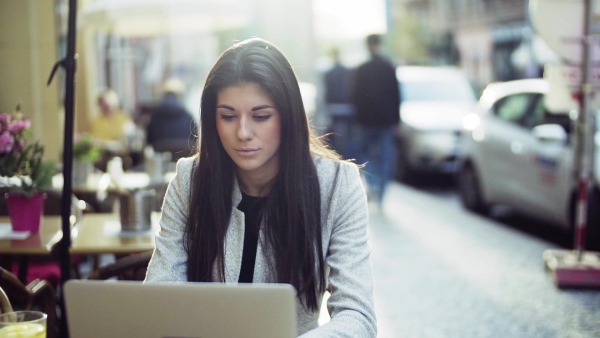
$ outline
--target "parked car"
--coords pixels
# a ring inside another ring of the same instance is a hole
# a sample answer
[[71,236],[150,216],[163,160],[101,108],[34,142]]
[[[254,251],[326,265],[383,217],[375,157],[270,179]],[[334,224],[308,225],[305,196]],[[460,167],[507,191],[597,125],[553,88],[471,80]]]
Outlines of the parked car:
[[[505,205],[520,213],[543,221],[566,230],[573,230],[577,193],[578,173],[575,167],[572,108],[554,112],[548,105],[550,85],[545,79],[526,79],[488,85],[484,91],[475,112],[464,117],[464,124],[466,132],[462,140],[457,179],[460,198],[465,208],[485,215],[492,205]],[[595,165],[593,188],[589,197],[587,247],[600,248],[600,229],[599,168]],[[596,130],[596,139],[595,157],[599,156],[600,131]]]
[[396,179],[409,183],[419,178],[419,174],[426,173],[454,173],[457,167],[456,157],[458,150],[458,140],[464,115],[472,110],[477,101],[474,91],[467,77],[460,69],[452,67],[399,66],[397,70],[397,77],[399,81],[402,98],[400,113],[402,124],[398,137],[398,155],[396,165]]

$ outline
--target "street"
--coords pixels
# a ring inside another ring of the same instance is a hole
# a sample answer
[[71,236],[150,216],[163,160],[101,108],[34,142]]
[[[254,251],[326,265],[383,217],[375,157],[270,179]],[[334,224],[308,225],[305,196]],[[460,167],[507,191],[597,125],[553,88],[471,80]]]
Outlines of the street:
[[563,236],[556,235],[554,240],[530,233],[525,220],[508,217],[508,223],[501,217],[487,218],[472,214],[462,209],[451,184],[441,188],[415,188],[393,182],[389,187],[382,212],[371,208],[370,225],[376,306],[380,338],[404,337],[448,338],[453,337],[528,337],[600,337],[600,290],[560,290],[555,287],[549,274],[545,271],[542,256],[543,250],[570,246]]

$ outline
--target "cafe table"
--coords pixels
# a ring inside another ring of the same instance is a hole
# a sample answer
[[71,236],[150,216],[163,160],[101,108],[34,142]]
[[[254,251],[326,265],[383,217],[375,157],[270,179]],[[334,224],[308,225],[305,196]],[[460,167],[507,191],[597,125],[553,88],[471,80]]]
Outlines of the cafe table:
[[118,213],[98,214],[92,213],[83,215],[81,221],[74,230],[76,234],[73,238],[70,250],[71,254],[91,255],[95,258],[93,264],[96,269],[98,266],[98,256],[102,254],[108,254],[121,255],[145,252],[154,250],[155,245],[154,238],[159,229],[158,221],[160,216],[160,212],[153,212],[151,216],[151,227],[147,230],[125,231],[121,229],[120,217]]
[[48,215],[43,217],[39,232],[34,232],[27,234],[16,234],[11,231],[10,218],[7,216],[0,216],[0,256],[2,256],[4,265],[6,265],[14,259],[19,259],[19,265],[18,278],[25,282],[29,258],[33,256],[49,256],[52,252],[55,246],[62,238],[62,220],[61,216],[52,216]]
[[[91,255],[94,259],[94,268],[98,267],[98,255],[105,254],[123,255],[154,250],[154,237],[159,228],[158,221],[160,217],[160,212],[153,212],[151,216],[151,228],[147,230],[131,231],[122,231],[119,214],[115,213],[103,214],[88,213],[82,216],[79,222],[71,229],[71,241],[70,254],[75,255]],[[28,260],[32,256],[49,256],[55,246],[62,239],[61,216],[44,216],[39,232],[32,233],[21,239],[0,237],[0,256],[8,258],[18,258],[20,263],[19,279],[24,281],[27,271]],[[0,216],[0,227],[10,228],[10,220],[8,216]]]

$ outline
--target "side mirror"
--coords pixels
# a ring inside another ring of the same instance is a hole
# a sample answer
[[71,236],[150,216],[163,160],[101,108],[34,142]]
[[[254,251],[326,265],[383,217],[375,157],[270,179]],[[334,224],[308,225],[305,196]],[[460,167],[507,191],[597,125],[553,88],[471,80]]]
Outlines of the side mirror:
[[537,126],[532,129],[532,133],[534,137],[541,141],[546,142],[566,143],[568,139],[568,135],[566,131],[565,131],[563,127],[557,124],[543,124]]

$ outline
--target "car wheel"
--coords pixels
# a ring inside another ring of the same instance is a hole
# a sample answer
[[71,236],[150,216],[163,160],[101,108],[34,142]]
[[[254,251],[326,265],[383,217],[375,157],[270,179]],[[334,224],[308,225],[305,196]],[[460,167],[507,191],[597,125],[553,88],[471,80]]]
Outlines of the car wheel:
[[468,164],[461,168],[458,174],[458,184],[460,199],[463,206],[467,209],[480,214],[488,214],[489,206],[483,199],[479,179],[473,165]]

